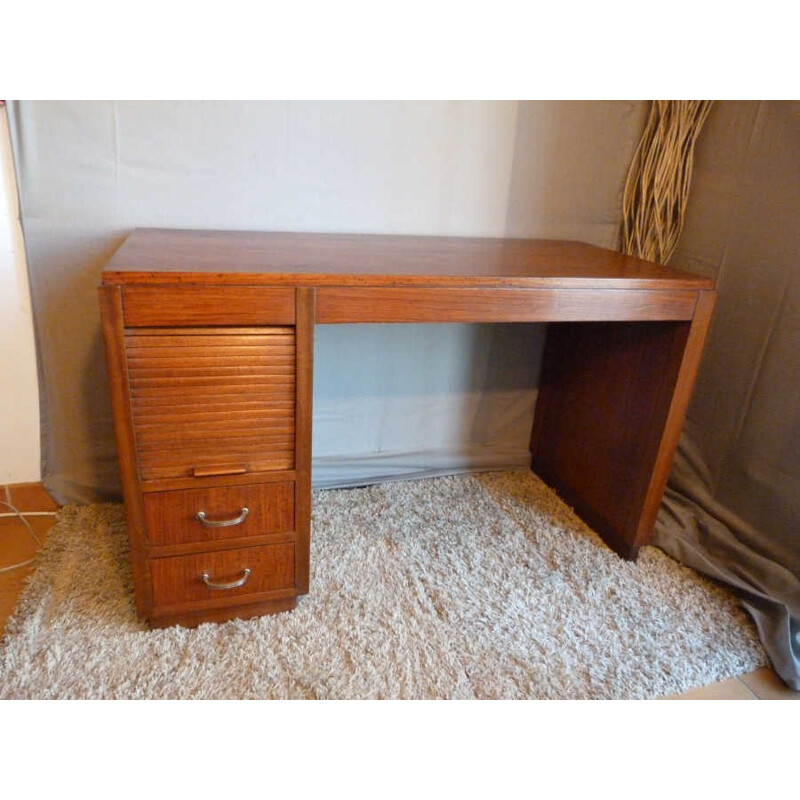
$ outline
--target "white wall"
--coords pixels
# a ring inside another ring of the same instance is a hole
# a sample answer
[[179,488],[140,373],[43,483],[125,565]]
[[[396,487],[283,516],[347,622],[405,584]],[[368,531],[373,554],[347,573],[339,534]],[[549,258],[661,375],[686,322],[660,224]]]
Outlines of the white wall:
[[17,196],[6,109],[2,107],[0,111],[0,165],[2,173],[0,184],[0,373],[2,380],[0,391],[0,484],[40,481],[40,424],[38,382],[30,297],[23,239],[19,218]]

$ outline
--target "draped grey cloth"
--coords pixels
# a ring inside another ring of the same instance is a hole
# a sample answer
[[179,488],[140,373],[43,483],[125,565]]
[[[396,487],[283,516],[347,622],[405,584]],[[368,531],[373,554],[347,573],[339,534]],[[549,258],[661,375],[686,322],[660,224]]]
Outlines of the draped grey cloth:
[[[42,405],[43,469],[46,485],[61,502],[86,502],[119,496],[119,480],[96,295],[103,263],[136,226],[565,238],[616,247],[624,179],[648,110],[644,102],[281,103],[105,102],[13,102],[9,107],[37,335]],[[736,588],[756,621],[776,669],[790,685],[798,685],[798,614],[800,459],[800,264],[800,102],[717,102],[698,142],[686,227],[671,265],[715,277],[720,296],[678,459],[656,527],[656,543],[681,560]],[[316,333],[313,479],[316,486],[352,485],[386,479],[527,464],[531,414],[535,403],[543,329],[539,326],[319,326]]]
[[800,102],[720,102],[712,111],[698,144],[686,228],[670,264],[715,277],[719,299],[670,484],[657,522],[654,542],[681,561],[735,588],[757,624],[774,667],[790,687],[800,688]]
[[[119,495],[120,488],[96,291],[104,263],[134,227],[277,230],[448,235],[521,236],[577,239],[612,248],[616,241],[624,179],[647,109],[643,102],[98,102],[13,102],[9,107],[39,352],[45,485],[60,500],[81,503]],[[317,326],[313,434],[313,481],[316,486],[342,486],[387,479],[529,464],[528,444],[543,334],[541,326],[397,325],[389,326]]]

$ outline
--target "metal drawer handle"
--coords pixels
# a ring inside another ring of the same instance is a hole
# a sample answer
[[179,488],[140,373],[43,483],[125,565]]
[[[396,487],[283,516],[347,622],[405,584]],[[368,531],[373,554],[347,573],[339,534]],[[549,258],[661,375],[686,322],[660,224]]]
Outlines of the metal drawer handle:
[[247,507],[243,507],[237,516],[231,519],[223,520],[212,520],[208,519],[205,512],[201,510],[196,514],[196,518],[205,526],[210,527],[225,527],[238,525],[244,521],[249,514],[249,510]]
[[214,583],[210,581],[210,575],[206,572],[202,573],[201,579],[207,588],[214,590],[227,590],[237,588],[245,584],[251,574],[251,570],[246,567],[241,578],[235,581],[228,583]]

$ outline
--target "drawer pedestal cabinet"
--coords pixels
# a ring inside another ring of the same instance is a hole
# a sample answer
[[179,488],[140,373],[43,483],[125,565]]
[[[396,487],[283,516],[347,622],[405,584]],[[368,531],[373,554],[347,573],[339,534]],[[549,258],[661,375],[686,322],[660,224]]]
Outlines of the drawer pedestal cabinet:
[[632,558],[649,539],[695,378],[716,295],[709,280],[581,243],[532,240],[193,231],[136,229],[120,247],[103,272],[100,299],[138,613],[153,626],[220,621],[288,610],[309,587],[310,491],[313,333],[315,324],[395,322],[549,322],[531,443],[532,467],[623,557]]

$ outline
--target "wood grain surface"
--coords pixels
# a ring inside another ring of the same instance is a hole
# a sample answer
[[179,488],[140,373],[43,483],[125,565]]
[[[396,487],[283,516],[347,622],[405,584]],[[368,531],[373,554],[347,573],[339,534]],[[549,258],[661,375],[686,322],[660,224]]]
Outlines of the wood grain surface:
[[296,585],[298,594],[308,593],[310,576],[311,502],[312,441],[314,329],[316,293],[313,288],[302,287],[297,289],[296,304],[297,313],[296,326],[296,408],[295,463],[296,476],[295,489],[295,518],[297,542],[295,553]]
[[580,242],[527,239],[264,232],[136,229],[115,253],[103,272],[104,283],[182,284],[186,283],[312,286],[401,285],[451,286],[468,285],[586,288],[712,288],[709,279]]
[[[194,554],[151,560],[154,606],[164,611],[169,610],[175,612],[188,604],[202,604],[208,607],[242,601],[243,596],[259,596],[279,590],[293,589],[294,583],[294,542]],[[218,590],[207,588],[200,577],[204,573],[208,573],[210,582],[219,583],[234,582],[242,577],[246,569],[252,571],[245,583],[237,588]]]
[[244,331],[234,328],[168,329],[130,328],[125,338],[131,406],[140,479],[148,480],[294,469],[295,441],[295,332],[293,327],[274,327]]
[[698,293],[690,290],[577,289],[497,288],[474,287],[470,288],[348,287],[323,287],[317,290],[317,323],[338,323],[525,322],[681,319],[692,319]]
[[692,322],[604,323],[554,324],[548,330],[531,442],[532,469],[560,494],[621,556],[634,559],[639,548],[649,540],[675,452],[713,308],[714,292],[701,293],[698,312]]
[[[100,298],[139,614],[153,625],[188,624],[288,610],[308,590],[311,524],[311,438],[314,324],[366,322],[549,322],[531,444],[533,468],[620,554],[631,559],[649,539],[697,372],[715,298],[711,280],[579,242],[511,239],[136,229],[104,269]],[[253,514],[236,527],[199,530],[198,503],[211,519],[235,518],[246,505]],[[235,580],[247,568],[253,573],[242,588],[209,590],[198,577],[204,572],[220,583]]]
[[[224,486],[189,490],[147,493],[143,498],[149,545],[155,546],[210,542],[256,535],[267,535],[294,531],[294,482],[276,482],[259,484]],[[248,508],[248,514],[239,524],[221,527],[204,525],[197,517],[198,512],[204,511],[209,520],[216,521],[236,518],[244,508]]]
[[125,327],[182,326],[249,325],[292,325],[294,321],[294,292],[289,288],[275,288],[231,286],[200,286],[182,285],[179,289],[171,287],[137,286],[126,286],[123,292]]
[[130,559],[134,588],[134,596],[138,615],[143,618],[147,617],[152,606],[152,591],[151,576],[146,556],[146,527],[136,452],[136,444],[133,423],[132,396],[127,364],[121,288],[117,286],[100,286],[99,291],[101,319],[109,381],[109,389],[115,425],[115,433],[130,549]]

